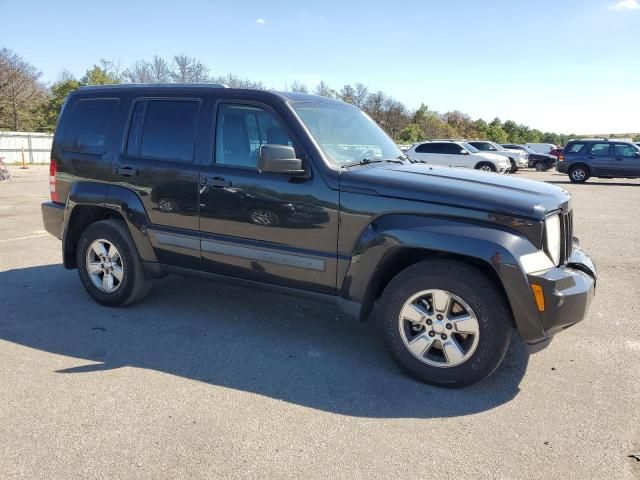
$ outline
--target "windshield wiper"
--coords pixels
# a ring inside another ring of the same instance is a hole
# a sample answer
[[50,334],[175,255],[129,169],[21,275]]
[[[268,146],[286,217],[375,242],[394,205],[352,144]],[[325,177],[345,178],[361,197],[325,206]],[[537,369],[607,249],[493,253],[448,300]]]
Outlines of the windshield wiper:
[[340,166],[342,168],[347,168],[356,166],[365,165],[376,163],[398,163],[403,164],[404,162],[399,157],[395,159],[366,158],[365,158],[356,162],[348,163]]

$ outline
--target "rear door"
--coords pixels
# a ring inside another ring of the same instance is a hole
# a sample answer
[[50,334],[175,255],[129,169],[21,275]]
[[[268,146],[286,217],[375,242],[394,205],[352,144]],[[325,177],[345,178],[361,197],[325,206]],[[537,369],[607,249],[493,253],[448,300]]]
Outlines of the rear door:
[[589,166],[593,175],[612,175],[612,165],[613,161],[611,143],[601,142],[603,143],[594,143],[587,151],[586,155],[587,163]]
[[437,148],[437,144],[429,143],[425,143],[417,146],[410,156],[418,160],[427,162],[437,164],[437,160],[436,162],[433,154],[436,153]]
[[196,144],[198,131],[203,129],[205,96],[179,93],[174,95],[146,96],[131,96],[128,106],[128,120],[125,127],[124,141],[120,152],[114,159],[111,179],[112,185],[125,187],[134,191],[141,200],[152,225],[148,232],[159,261],[163,263],[177,265],[187,268],[198,268],[200,264],[199,221],[199,176],[196,158],[200,154]]
[[614,144],[614,157],[612,163],[612,174],[625,177],[633,177],[640,176],[640,154],[640,150],[634,146],[629,144]]

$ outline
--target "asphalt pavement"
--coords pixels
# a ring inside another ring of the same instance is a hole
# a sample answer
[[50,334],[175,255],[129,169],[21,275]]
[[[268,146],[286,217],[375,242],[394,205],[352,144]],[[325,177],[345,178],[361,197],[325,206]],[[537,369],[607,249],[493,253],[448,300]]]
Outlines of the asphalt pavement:
[[547,349],[529,357],[516,338],[502,367],[488,380],[466,389],[450,391],[421,384],[405,376],[388,357],[372,323],[350,324],[333,306],[173,274],[159,281],[144,302],[120,310],[103,307],[89,299],[75,272],[61,266],[60,242],[43,231],[39,204],[48,198],[48,167],[34,166],[25,171],[11,166],[12,180],[0,182],[0,479],[133,478],[501,478],[640,479],[640,462],[630,456],[640,451],[640,180],[590,180],[586,185],[571,185],[565,175],[527,171],[515,175],[555,183],[573,193],[575,232],[600,269],[597,291],[588,319],[558,335]]

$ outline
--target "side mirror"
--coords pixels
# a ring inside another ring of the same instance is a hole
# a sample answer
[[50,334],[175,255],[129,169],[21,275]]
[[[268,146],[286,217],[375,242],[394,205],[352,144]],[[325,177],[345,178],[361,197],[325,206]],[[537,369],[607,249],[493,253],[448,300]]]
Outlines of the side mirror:
[[470,153],[467,150],[463,149],[461,149],[459,153],[463,155],[467,155]]
[[297,158],[295,152],[294,148],[286,145],[264,144],[260,148],[257,168],[260,172],[277,173],[292,175],[304,175],[305,171],[302,167],[302,160]]

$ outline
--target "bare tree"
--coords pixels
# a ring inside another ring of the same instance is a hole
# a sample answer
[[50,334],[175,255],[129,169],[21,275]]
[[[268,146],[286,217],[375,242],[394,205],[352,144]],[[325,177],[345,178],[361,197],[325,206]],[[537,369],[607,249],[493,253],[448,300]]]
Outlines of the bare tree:
[[132,66],[124,71],[122,76],[125,81],[133,83],[154,83],[154,78],[152,72],[151,67],[149,63],[143,60],[140,60],[135,62]]
[[150,73],[154,82],[163,83],[167,83],[171,81],[171,70],[167,62],[161,57],[155,55],[149,64]]
[[355,93],[353,99],[353,103],[356,107],[360,108],[364,107],[367,100],[369,94],[369,90],[364,84],[360,83],[356,83],[355,88]]
[[207,67],[196,59],[184,54],[173,56],[173,63],[171,71],[171,76],[175,82],[184,83],[203,83],[209,80],[208,76],[209,72]]
[[336,92],[332,89],[324,81],[320,81],[320,82],[316,87],[314,91],[315,94],[321,96],[332,98],[335,98],[336,94]]
[[347,84],[341,90],[339,94],[339,98],[343,101],[347,103],[353,104],[355,103],[356,91],[351,85]]
[[301,82],[297,80],[294,80],[289,86],[285,85],[285,90],[292,92],[304,93],[308,93],[309,91],[307,86]]
[[4,48],[0,50],[0,127],[5,125],[16,131],[21,130],[25,124],[32,123],[34,113],[45,97],[45,89],[39,80],[41,73],[32,65],[23,60],[20,56],[8,49]]
[[232,88],[257,89],[265,89],[264,84],[247,78],[242,78],[237,75],[230,73],[228,74],[210,79],[214,83],[220,83]]

